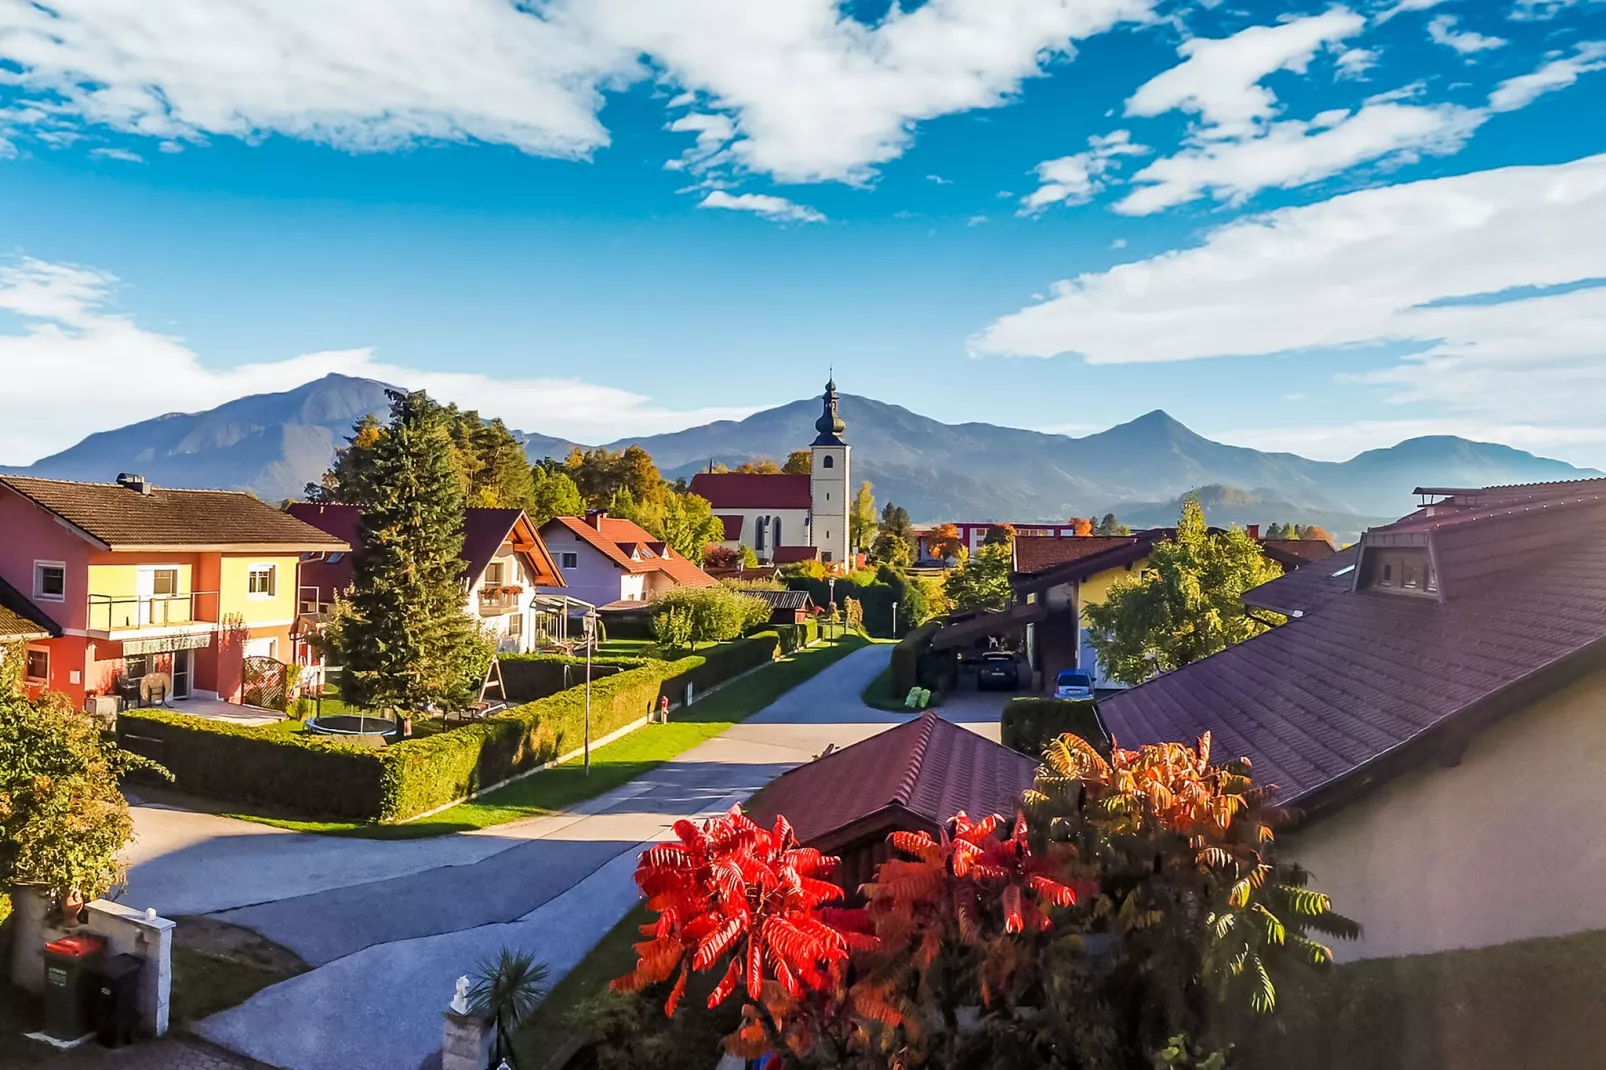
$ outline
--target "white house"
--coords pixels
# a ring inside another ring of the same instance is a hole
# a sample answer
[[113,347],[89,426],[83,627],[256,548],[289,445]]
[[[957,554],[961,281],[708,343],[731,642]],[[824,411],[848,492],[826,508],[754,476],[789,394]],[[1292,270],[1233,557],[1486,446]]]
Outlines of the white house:
[[830,381],[823,396],[823,413],[814,425],[818,433],[811,445],[811,474],[698,473],[690,483],[690,491],[708,500],[725,527],[723,546],[732,547],[752,547],[760,560],[781,563],[815,558],[828,563],[849,561],[852,551],[848,520],[850,501],[850,446],[841,438],[846,426],[839,415],[836,383]]
[[631,521],[612,517],[598,510],[583,517],[557,517],[540,528],[540,538],[549,549],[562,577],[560,584],[542,592],[561,593],[603,608],[627,608],[634,603],[645,603],[663,591],[676,586],[705,587],[718,583],[698,566]]

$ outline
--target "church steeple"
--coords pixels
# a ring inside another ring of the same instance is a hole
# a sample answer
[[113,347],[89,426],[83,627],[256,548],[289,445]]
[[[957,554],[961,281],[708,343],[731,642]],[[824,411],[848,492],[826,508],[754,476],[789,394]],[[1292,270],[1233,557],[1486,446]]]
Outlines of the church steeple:
[[823,413],[815,422],[816,429],[819,433],[812,445],[817,446],[846,445],[841,436],[845,430],[845,424],[838,411],[838,398],[837,389],[833,376],[826,386],[823,398]]

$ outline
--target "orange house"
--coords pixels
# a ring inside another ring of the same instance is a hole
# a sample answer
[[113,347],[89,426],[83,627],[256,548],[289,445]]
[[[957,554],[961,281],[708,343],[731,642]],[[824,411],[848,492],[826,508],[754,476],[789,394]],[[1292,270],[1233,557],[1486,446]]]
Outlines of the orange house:
[[159,489],[137,476],[121,475],[116,483],[98,484],[0,475],[0,579],[27,603],[28,617],[52,622],[56,636],[27,640],[28,691],[57,690],[80,706],[91,696],[138,693],[140,679],[153,672],[167,675],[174,699],[198,696],[241,702],[243,657],[261,656],[290,661],[301,554],[348,550],[346,543],[241,492]]

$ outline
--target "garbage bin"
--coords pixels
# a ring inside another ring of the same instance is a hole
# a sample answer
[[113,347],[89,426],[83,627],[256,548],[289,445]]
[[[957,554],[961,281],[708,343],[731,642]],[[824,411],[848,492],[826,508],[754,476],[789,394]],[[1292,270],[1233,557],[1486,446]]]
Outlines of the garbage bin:
[[70,935],[46,944],[44,949],[45,971],[44,1005],[46,1034],[62,1040],[74,1040],[90,1032],[91,997],[93,993],[93,972],[103,956],[106,944],[103,939],[89,935]]
[[118,1047],[132,1042],[139,1020],[138,1004],[138,982],[144,960],[132,954],[119,954],[108,957],[95,971],[94,1002],[94,1021],[99,1043],[106,1047]]

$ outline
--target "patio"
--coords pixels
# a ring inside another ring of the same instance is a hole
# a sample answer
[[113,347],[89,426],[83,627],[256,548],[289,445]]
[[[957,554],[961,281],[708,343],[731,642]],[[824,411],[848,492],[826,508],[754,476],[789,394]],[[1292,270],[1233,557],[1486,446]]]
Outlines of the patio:
[[248,726],[254,726],[274,723],[285,719],[286,715],[278,711],[227,702],[217,699],[194,695],[187,698],[170,698],[165,702],[144,708],[159,708],[206,718]]

